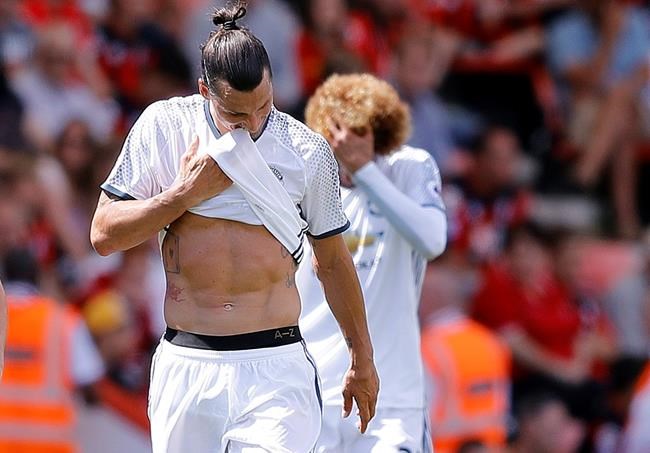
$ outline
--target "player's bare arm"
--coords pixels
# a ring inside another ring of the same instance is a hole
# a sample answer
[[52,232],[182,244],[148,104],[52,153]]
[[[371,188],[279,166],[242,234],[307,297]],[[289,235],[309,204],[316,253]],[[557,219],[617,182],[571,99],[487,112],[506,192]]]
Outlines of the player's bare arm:
[[91,242],[99,254],[106,255],[137,246],[151,237],[178,218],[189,208],[221,192],[231,185],[232,181],[226,176],[210,156],[198,154],[199,140],[195,138],[188,150],[183,156],[181,160],[178,178],[172,186],[158,195],[146,200],[124,200],[101,193],[91,227]]
[[339,324],[349,349],[351,360],[351,365],[343,382],[344,416],[348,416],[352,409],[352,400],[356,402],[359,412],[361,432],[365,432],[369,421],[374,417],[379,385],[379,380],[374,364],[372,347],[368,331],[362,293],[354,265],[348,250],[341,235],[336,235],[328,238],[311,241],[314,252],[314,268],[319,279],[322,283],[326,298],[333,314]]

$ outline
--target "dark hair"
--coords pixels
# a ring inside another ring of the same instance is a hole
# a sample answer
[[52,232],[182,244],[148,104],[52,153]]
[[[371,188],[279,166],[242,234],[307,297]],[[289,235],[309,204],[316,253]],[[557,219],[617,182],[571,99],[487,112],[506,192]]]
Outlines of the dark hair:
[[202,77],[204,82],[212,93],[217,93],[217,83],[222,81],[239,91],[250,91],[254,89],[261,83],[265,69],[271,74],[271,67],[267,52],[262,42],[245,27],[240,27],[236,22],[247,14],[243,3],[219,9],[212,14],[212,22],[219,28],[213,32],[201,48],[202,57],[201,61]]
[[551,238],[549,232],[536,223],[531,220],[516,224],[507,229],[505,233],[503,245],[505,250],[510,250],[517,241],[522,238],[529,238],[538,243],[544,247],[550,247],[552,244]]
[[37,286],[40,278],[40,272],[37,260],[30,250],[22,248],[18,248],[9,250],[4,258],[5,279],[9,282],[22,282],[31,284]]
[[566,407],[566,405],[560,397],[552,391],[539,389],[524,396],[515,404],[514,411],[516,422],[520,425],[525,422],[538,415],[547,407],[552,404],[560,404]]
[[22,132],[21,124],[24,114],[24,108],[16,94],[11,89],[6,72],[6,68],[0,63],[0,148],[4,148],[14,151],[24,151],[28,149],[26,138]]

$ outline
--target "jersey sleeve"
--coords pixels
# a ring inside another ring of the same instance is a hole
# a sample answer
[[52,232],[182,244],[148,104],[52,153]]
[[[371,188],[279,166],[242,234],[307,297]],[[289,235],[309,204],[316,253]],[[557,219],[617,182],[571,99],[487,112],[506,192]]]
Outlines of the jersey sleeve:
[[406,183],[403,192],[412,199],[422,206],[427,207],[435,207],[445,212],[445,205],[442,198],[442,183],[439,169],[435,161],[427,151],[422,151],[417,154],[417,159],[409,159],[401,162],[400,171],[405,173],[400,176]]
[[317,239],[322,239],[344,232],[349,226],[349,222],[343,211],[340,192],[338,165],[328,144],[324,138],[318,137],[313,146],[313,150],[306,159],[307,185],[304,197],[300,205],[303,217],[308,222],[308,234]]
[[123,199],[148,199],[160,193],[161,186],[156,175],[157,162],[161,161],[159,157],[166,151],[168,144],[166,123],[161,103],[157,102],[149,106],[138,119],[129,132],[116,162],[107,179],[101,186],[103,190]]

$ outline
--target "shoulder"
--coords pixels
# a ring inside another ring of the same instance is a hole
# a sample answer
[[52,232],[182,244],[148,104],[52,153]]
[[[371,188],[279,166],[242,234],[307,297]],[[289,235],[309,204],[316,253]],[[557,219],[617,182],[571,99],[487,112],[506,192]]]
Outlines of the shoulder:
[[281,144],[290,149],[305,160],[320,159],[331,156],[333,160],[333,154],[328,143],[324,137],[310,129],[308,126],[289,115],[274,108],[271,119],[268,126],[270,132]]
[[193,95],[184,97],[175,97],[154,102],[145,109],[141,115],[141,119],[159,124],[165,124],[171,127],[181,127],[184,125],[193,123],[203,107],[203,98],[199,95]]
[[437,177],[439,176],[439,170],[435,159],[426,151],[420,148],[404,145],[396,151],[387,156],[387,161],[390,167],[400,172],[411,172],[416,171],[420,172],[425,171],[428,173]]
[[430,153],[423,149],[414,147],[408,145],[404,145],[397,150],[392,153],[388,156],[389,161],[397,163],[406,163],[410,162],[415,163],[422,163],[431,162],[436,163]]

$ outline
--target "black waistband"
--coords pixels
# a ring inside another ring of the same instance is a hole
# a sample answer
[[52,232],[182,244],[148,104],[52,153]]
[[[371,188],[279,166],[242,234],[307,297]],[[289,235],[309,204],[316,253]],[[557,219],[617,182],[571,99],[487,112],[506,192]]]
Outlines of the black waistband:
[[286,327],[242,334],[223,336],[217,336],[198,334],[178,330],[167,327],[164,338],[174,345],[199,349],[226,351],[266,348],[291,344],[302,341],[302,337],[298,326]]

